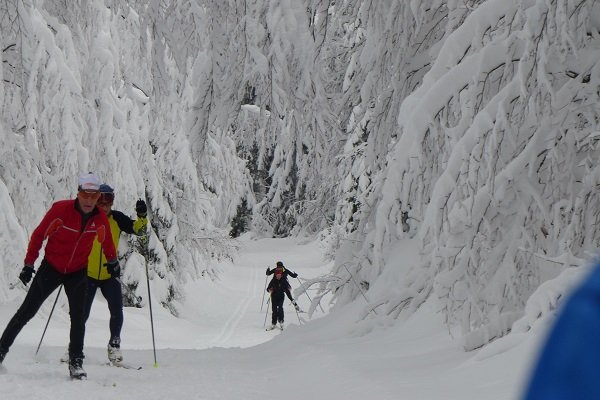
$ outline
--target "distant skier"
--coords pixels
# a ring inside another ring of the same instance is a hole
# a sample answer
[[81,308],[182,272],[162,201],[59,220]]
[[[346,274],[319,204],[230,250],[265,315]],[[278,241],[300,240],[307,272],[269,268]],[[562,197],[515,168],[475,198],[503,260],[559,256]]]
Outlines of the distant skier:
[[107,260],[109,270],[115,270],[119,268],[116,251],[112,239],[108,220],[104,212],[100,211],[96,205],[100,195],[99,189],[100,181],[96,175],[90,173],[82,175],[79,179],[78,191],[76,199],[55,202],[32,234],[24,261],[24,266],[18,278],[26,285],[30,282],[35,272],[34,264],[45,241],[45,255],[22,304],[6,327],[0,339],[0,364],[2,363],[10,347],[22,329],[37,312],[47,297],[62,284],[68,299],[70,319],[69,372],[72,378],[81,379],[87,376],[82,366],[84,356],[83,351],[85,331],[85,305],[87,290],[87,261],[93,242],[96,238],[103,243],[103,252]]
[[[106,267],[106,260],[102,252],[102,245],[97,239],[94,243],[88,259],[88,296],[85,311],[86,322],[89,317],[96,290],[100,289],[107,302],[110,314],[109,326],[110,336],[107,349],[109,361],[114,364],[122,362],[123,358],[120,348],[121,339],[120,335],[123,323],[123,307],[121,283],[118,279],[121,273],[120,269],[109,271]],[[147,206],[143,199],[137,200],[135,210],[138,217],[135,221],[119,211],[112,209],[115,195],[112,187],[103,183],[100,187],[101,196],[97,205],[107,215],[111,230],[113,243],[117,249],[121,232],[141,236],[146,232],[147,218]]]
[[298,276],[296,273],[286,269],[281,261],[277,261],[275,269],[271,270],[267,267],[266,275],[274,274],[274,278],[268,283],[267,290],[271,295],[272,315],[272,325],[266,330],[273,330],[276,326],[278,321],[280,325],[280,329],[284,329],[284,312],[283,308],[284,296],[287,295],[297,311],[301,310],[293,298],[290,291],[291,287],[287,279],[288,275],[294,278]]
[[285,291],[285,293],[296,309],[297,311],[301,311],[299,307],[293,298],[291,294],[291,286],[287,278],[288,275],[292,277],[292,278],[296,278],[298,275],[290,270],[286,269],[281,261],[277,261],[276,268],[272,270],[267,267],[266,274],[267,276],[275,273],[278,269],[283,271],[283,277],[282,275],[283,280],[287,283],[287,288]]

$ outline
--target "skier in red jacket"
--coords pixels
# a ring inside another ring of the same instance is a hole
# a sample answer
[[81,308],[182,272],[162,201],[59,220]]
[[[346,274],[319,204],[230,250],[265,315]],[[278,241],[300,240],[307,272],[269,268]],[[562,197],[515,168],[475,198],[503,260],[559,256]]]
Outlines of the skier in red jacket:
[[93,242],[97,238],[101,242],[109,271],[119,271],[119,266],[108,220],[105,214],[95,206],[100,196],[99,187],[101,182],[95,174],[83,174],[79,179],[78,193],[76,199],[55,202],[32,234],[19,278],[26,286],[35,274],[34,263],[38,257],[41,247],[46,239],[44,257],[22,304],[9,322],[0,338],[0,364],[2,363],[10,347],[21,330],[37,312],[47,297],[62,284],[68,299],[70,319],[69,371],[72,378],[81,379],[87,376],[82,366],[84,356],[83,350],[85,331],[85,308],[87,292],[87,261]]

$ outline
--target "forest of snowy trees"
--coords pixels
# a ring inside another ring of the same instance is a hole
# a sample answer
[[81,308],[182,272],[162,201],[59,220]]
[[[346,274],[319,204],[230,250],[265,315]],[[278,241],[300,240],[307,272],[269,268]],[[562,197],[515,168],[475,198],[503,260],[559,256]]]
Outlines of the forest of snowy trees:
[[[331,274],[311,282],[342,305],[361,297],[365,305],[363,316],[400,319],[434,297],[449,326],[465,338],[465,349],[476,348],[514,329],[527,330],[532,321],[553,308],[580,268],[593,257],[597,246],[600,191],[600,110],[600,4],[593,0],[163,0],[0,0],[0,205],[0,301],[9,298],[8,283],[15,280],[30,233],[53,201],[74,195],[77,174],[91,169],[117,189],[116,208],[132,215],[136,198],[149,202],[152,229],[147,257],[161,302],[177,314],[177,301],[184,301],[183,281],[218,275],[210,262],[235,255],[235,236],[250,230],[254,235],[319,237],[329,244],[334,266]],[[134,291],[144,275],[144,253],[131,242],[123,261],[127,263],[124,279]],[[387,257],[400,241],[410,238],[420,245],[421,262],[400,268],[401,260]],[[399,273],[394,287],[385,278]]]

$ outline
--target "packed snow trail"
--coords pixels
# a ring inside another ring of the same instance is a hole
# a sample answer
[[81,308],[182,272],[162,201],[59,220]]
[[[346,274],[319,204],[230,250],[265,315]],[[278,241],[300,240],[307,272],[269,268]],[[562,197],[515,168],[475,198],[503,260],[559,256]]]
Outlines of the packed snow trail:
[[[350,400],[376,399],[381,400],[508,400],[518,398],[519,384],[524,377],[533,346],[528,341],[512,337],[512,341],[500,339],[480,353],[463,351],[459,343],[451,338],[434,303],[425,305],[422,310],[402,324],[392,324],[380,319],[358,321],[356,316],[365,309],[362,299],[325,317],[319,310],[309,323],[299,326],[294,309],[286,299],[286,330],[265,332],[263,325],[266,309],[261,312],[266,267],[280,260],[303,278],[311,278],[328,272],[330,268],[321,258],[321,251],[317,243],[299,244],[290,239],[267,239],[254,242],[244,242],[245,248],[233,265],[220,265],[221,273],[216,282],[203,281],[187,284],[187,302],[179,308],[180,318],[175,318],[157,303],[153,305],[158,366],[154,367],[148,309],[126,308],[122,347],[125,363],[143,367],[140,371],[107,366],[108,311],[102,296],[97,296],[87,325],[84,367],[89,377],[84,381],[71,381],[66,365],[59,362],[66,348],[69,322],[63,303],[55,311],[38,356],[33,357],[51,305],[46,303],[41,311],[22,331],[5,360],[6,373],[0,374],[0,391],[2,399],[71,400],[123,399],[132,400],[195,399],[218,400],[305,400],[309,399]],[[4,325],[16,310],[25,293],[21,292],[12,302],[0,305],[0,324]],[[308,299],[302,295],[297,300],[302,309],[308,309]],[[291,280],[292,285],[297,288],[298,280]]]
[[251,276],[247,279],[246,292],[239,298],[238,303],[231,315],[226,321],[218,335],[211,343],[212,347],[226,347],[234,333],[240,322],[245,316],[247,321],[250,318],[255,317],[254,314],[248,316],[248,310],[250,305],[255,303],[257,293],[261,290],[257,283],[258,269],[254,268],[249,270],[248,269],[238,272],[242,275],[249,275]]

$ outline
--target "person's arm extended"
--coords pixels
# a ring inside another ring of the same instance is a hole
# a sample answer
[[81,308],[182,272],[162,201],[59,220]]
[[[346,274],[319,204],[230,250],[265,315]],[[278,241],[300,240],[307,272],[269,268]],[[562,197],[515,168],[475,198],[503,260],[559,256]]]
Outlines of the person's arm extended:
[[33,265],[39,255],[39,252],[45,239],[46,239],[54,233],[62,226],[62,219],[59,218],[58,207],[56,203],[55,203],[46,214],[40,223],[32,233],[25,257],[25,264],[29,265]]

